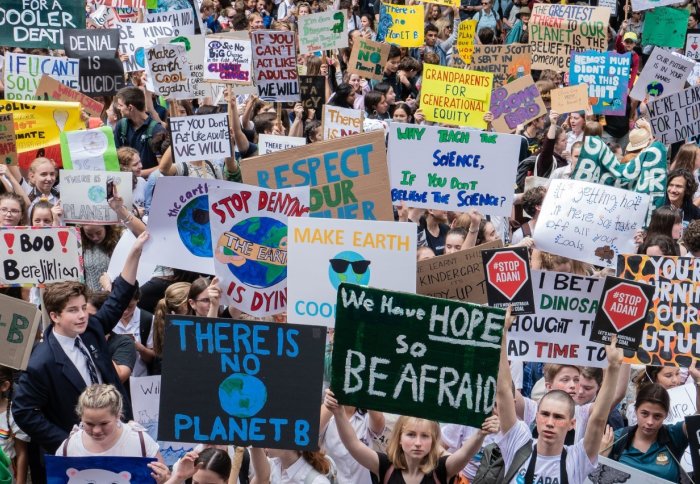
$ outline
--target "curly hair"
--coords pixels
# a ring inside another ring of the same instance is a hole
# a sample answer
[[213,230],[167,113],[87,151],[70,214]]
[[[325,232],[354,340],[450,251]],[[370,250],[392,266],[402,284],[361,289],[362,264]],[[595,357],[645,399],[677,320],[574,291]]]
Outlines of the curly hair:
[[690,222],[688,226],[683,233],[682,240],[684,244],[688,251],[694,254],[700,250],[700,220],[695,220]]
[[675,169],[667,175],[668,184],[670,184],[674,178],[678,178],[681,177],[685,179],[686,184],[684,192],[683,200],[683,204],[692,203],[692,198],[698,187],[698,184],[691,172],[685,169]]
[[547,188],[543,186],[534,187],[526,191],[523,196],[522,203],[523,209],[526,213],[532,217],[536,216],[536,211],[537,207],[542,205],[545,196],[547,191]]

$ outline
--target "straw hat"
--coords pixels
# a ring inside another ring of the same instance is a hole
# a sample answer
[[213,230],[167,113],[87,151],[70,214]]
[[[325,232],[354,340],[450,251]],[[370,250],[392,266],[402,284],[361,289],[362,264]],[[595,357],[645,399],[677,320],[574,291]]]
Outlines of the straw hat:
[[531,15],[531,10],[527,7],[523,7],[525,8],[520,9],[518,13],[516,15],[516,19],[520,19],[522,15],[532,16]]
[[635,128],[629,132],[629,142],[627,146],[626,151],[638,151],[643,149],[650,145],[652,137],[648,130],[641,128]]

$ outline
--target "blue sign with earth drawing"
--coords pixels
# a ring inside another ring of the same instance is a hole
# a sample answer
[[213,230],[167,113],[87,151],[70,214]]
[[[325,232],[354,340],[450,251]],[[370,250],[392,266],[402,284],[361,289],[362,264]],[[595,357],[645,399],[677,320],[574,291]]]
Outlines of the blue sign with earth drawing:
[[47,478],[47,484],[74,484],[97,483],[125,484],[136,483],[153,483],[157,482],[151,476],[152,470],[148,467],[148,463],[155,461],[155,458],[94,456],[88,457],[67,457],[47,455],[45,459]]
[[327,328],[283,323],[224,320],[173,315],[166,317],[166,321],[158,431],[159,440],[242,445],[286,449],[313,450],[318,449],[319,419],[319,404],[322,393],[323,362]]

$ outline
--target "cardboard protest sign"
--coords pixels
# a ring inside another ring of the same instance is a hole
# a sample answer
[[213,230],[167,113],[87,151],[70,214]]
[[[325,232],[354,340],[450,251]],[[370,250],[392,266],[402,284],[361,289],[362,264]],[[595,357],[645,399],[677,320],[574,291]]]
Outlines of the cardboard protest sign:
[[124,67],[122,63],[117,57],[117,51],[119,47],[119,38],[120,33],[118,29],[90,29],[76,30],[72,29],[65,32],[66,43],[65,48],[68,57],[79,58],[79,88],[82,93],[91,96],[112,96],[125,85],[124,72]]
[[534,314],[534,298],[529,263],[529,256],[527,247],[511,247],[507,248],[482,250],[482,256],[486,279],[486,287],[489,307],[505,309],[511,306],[513,315]]
[[11,112],[4,114],[0,114],[0,164],[11,165],[17,165],[17,149],[15,135],[13,116]]
[[222,289],[222,304],[233,304],[246,314],[263,317],[283,313],[287,308],[288,222],[288,218],[309,215],[309,195],[308,186],[277,191],[250,187],[233,189],[217,188],[209,191],[210,222],[215,274],[219,278]]
[[148,23],[168,23],[172,26],[175,36],[186,35],[195,35],[195,12],[190,8],[185,9],[171,10],[163,12],[157,12],[147,13],[144,20]]
[[693,69],[694,61],[678,56],[674,56],[670,51],[656,47],[652,52],[648,61],[645,65],[630,93],[631,98],[641,101],[648,101],[656,97],[658,97],[682,90],[688,77]]
[[457,49],[462,62],[469,65],[472,61],[472,56],[474,52],[474,43],[476,32],[477,20],[473,19],[468,19],[462,21],[459,25],[457,41]]
[[406,202],[407,206],[462,211],[476,208],[484,214],[505,216],[510,213],[521,137],[507,134],[493,134],[470,130],[445,128],[438,126],[421,126],[393,122],[389,127],[388,150],[392,203]]
[[48,75],[43,74],[35,93],[36,98],[46,101],[53,100],[58,101],[79,102],[83,108],[91,115],[96,117],[100,116],[105,105],[97,101],[92,98],[87,96],[81,92],[68,87]]
[[338,220],[318,218],[291,218],[289,222],[289,260],[288,317],[290,322],[332,326],[336,309],[335,305],[339,284],[347,282],[387,289],[415,292],[416,254],[416,229],[407,223]]
[[396,5],[382,2],[380,6],[380,15],[376,40],[403,47],[420,47],[424,42],[424,18],[425,16],[423,4],[413,5]]
[[681,141],[691,140],[696,143],[700,138],[700,118],[697,114],[700,107],[700,86],[695,85],[681,92],[675,92],[655,99],[647,104],[650,116],[650,123],[655,137],[665,144],[669,144]]
[[242,182],[267,188],[285,188],[310,185],[311,189],[310,213],[316,217],[394,221],[390,195],[389,178],[386,161],[386,152],[383,130],[293,148],[285,151],[241,160]]
[[230,133],[227,113],[215,113],[217,114],[177,117],[170,118],[173,152],[176,161],[181,162],[218,159],[231,157]]
[[275,31],[257,30],[251,32],[253,56],[253,63],[254,83],[257,87],[260,98],[266,101],[300,101],[299,78],[297,70],[296,49],[296,39],[293,31]]
[[57,81],[73,89],[78,89],[78,61],[74,59],[7,52],[5,54],[3,82],[5,87],[5,100],[31,100],[36,98],[36,91],[42,75],[46,74],[53,75]]
[[178,43],[174,44],[157,44],[146,49],[147,69],[148,74],[153,83],[155,94],[168,99],[188,99],[192,98],[190,78],[191,78],[190,66],[185,54],[186,50],[184,45]]
[[547,114],[547,110],[539,92],[530,74],[509,83],[494,89],[491,96],[490,110],[494,117],[492,124],[495,131],[502,133],[513,133],[519,124],[524,124]]
[[163,440],[215,444],[253,445],[269,448],[318,450],[319,418],[319,400],[322,390],[323,362],[327,328],[279,323],[209,319],[186,316],[167,316],[166,320],[158,435]]
[[106,198],[107,194],[106,187],[108,180],[112,180],[120,197],[124,199],[124,206],[130,211],[132,206],[132,190],[133,174],[129,172],[82,170],[60,170],[60,177],[62,186],[61,201],[63,209],[63,219],[65,223],[115,224],[119,223],[118,215],[109,206]]
[[87,130],[66,132],[61,133],[61,145],[63,168],[68,169],[107,171],[120,171],[115,144],[113,132],[109,126]]
[[353,42],[353,46],[347,68],[349,73],[368,79],[380,81],[384,79],[384,68],[387,62],[390,48],[389,44],[381,43],[360,37]]
[[485,272],[481,254],[482,250],[502,247],[502,242],[497,240],[451,254],[447,254],[417,262],[417,294],[439,298],[466,301],[477,304],[487,304],[487,298]]
[[649,196],[618,188],[575,180],[557,179],[551,181],[541,209],[539,217],[533,233],[538,249],[598,266],[615,267],[617,254],[637,252],[634,237],[635,232],[644,226],[649,206]]
[[212,35],[205,38],[205,52],[203,72],[205,81],[230,84],[240,84],[249,85],[252,81],[251,71],[252,61],[252,55],[251,42],[247,33],[234,32],[234,33]]
[[341,404],[439,421],[479,427],[492,410],[495,399],[496,381],[505,314],[503,310],[459,302],[384,290],[343,283],[339,288],[337,298],[337,312],[331,370],[331,389]]
[[562,8],[559,4],[533,4],[529,25],[529,39],[532,50],[532,69],[550,69],[560,72],[569,72],[570,52],[592,50],[602,52],[607,50],[607,32],[610,15],[610,9],[605,7],[590,7],[575,5],[567,5]]
[[180,36],[173,38],[166,39],[162,38],[157,40],[159,43],[182,44],[185,48],[185,54],[187,61],[190,66],[190,90],[193,99],[208,97],[217,97],[213,94],[212,87],[217,85],[204,82],[204,47],[205,41],[203,36],[199,35],[192,35],[190,36]]
[[258,155],[264,155],[279,151],[287,150],[287,149],[299,146],[304,146],[306,143],[306,139],[302,137],[295,137],[276,135],[258,134]]
[[486,123],[483,119],[484,114],[489,110],[493,79],[493,74],[428,64],[424,66],[420,99],[420,104],[427,121],[442,122],[452,125],[473,127],[480,129],[486,129]]
[[600,53],[593,51],[588,51],[583,53],[573,52],[570,68],[570,85],[584,84],[588,85],[588,96],[594,114],[619,115],[624,115],[626,111],[627,93],[631,67],[631,53],[620,54],[613,52]]
[[123,483],[138,482],[154,482],[151,476],[152,471],[148,464],[157,460],[155,458],[133,457],[92,456],[88,457],[66,457],[50,455],[46,455],[45,460],[47,484],[71,484],[81,482]]
[[625,361],[660,366],[674,366],[689,367],[695,358],[700,355],[700,351],[694,344],[698,310],[700,305],[692,295],[696,293],[700,284],[700,268],[696,267],[693,258],[671,257],[654,257],[642,255],[624,255],[617,260],[617,272],[619,277],[649,284],[655,288],[653,303],[643,334],[642,343],[636,354]]
[[315,13],[298,17],[298,24],[299,46],[300,52],[304,54],[327,50],[333,50],[348,47],[348,25],[346,21],[346,12],[343,10],[337,10],[329,9],[328,11]]
[[25,370],[30,356],[41,319],[41,313],[35,305],[16,298],[0,294],[0,365],[20,370]]
[[619,482],[641,484],[671,484],[671,482],[660,478],[654,475],[605,457],[598,455],[598,465],[595,471],[591,473],[582,484],[606,484],[612,482]]
[[590,111],[591,106],[589,102],[588,89],[587,84],[580,84],[554,89],[550,91],[551,99],[551,109],[559,113],[569,113],[579,111]]
[[163,22],[142,24],[143,23],[131,23],[119,22],[117,25],[120,35],[119,53],[128,55],[127,59],[123,63],[125,72],[131,72],[141,70],[145,70],[146,66],[145,49],[156,44],[158,38],[171,38],[175,36],[173,27],[168,23]]
[[28,48],[50,48],[59,49],[63,48],[63,30],[69,28],[85,28],[85,10],[83,2],[68,2],[61,0],[2,0],[2,15],[0,15],[0,45]]
[[688,29],[687,32],[686,38],[684,55],[689,58],[697,62],[700,58],[700,29]]
[[602,367],[607,367],[607,359],[604,345],[589,341],[594,318],[600,303],[604,279],[558,272],[532,270],[532,278],[535,306],[534,315],[521,315],[514,322],[508,334],[508,358],[516,361],[539,362]]
[[663,7],[656,7],[645,13],[644,24],[642,35],[642,41],[643,45],[650,45],[682,49],[685,43],[687,30],[687,24],[690,12],[689,10],[681,8]]
[[[325,83],[326,79],[324,76],[307,76],[303,75],[299,77],[300,94],[301,102],[305,110],[313,109],[315,112],[314,119],[321,121],[323,112],[322,106],[326,103],[326,87]],[[285,108],[293,109],[295,103],[288,103]]]
[[531,48],[529,44],[484,45],[476,44],[469,68],[477,71],[486,72],[493,74],[493,84],[495,88],[511,82],[518,78],[531,74]]
[[323,128],[323,140],[335,139],[363,132],[363,124],[364,112],[359,110],[328,105],[324,105],[322,126]]
[[83,282],[84,278],[82,262],[81,241],[80,234],[77,228],[59,227],[36,228],[24,227],[3,227],[0,231],[4,243],[1,251],[3,255],[2,272],[0,276],[0,286],[38,285],[42,287],[46,284],[55,282],[72,281]]

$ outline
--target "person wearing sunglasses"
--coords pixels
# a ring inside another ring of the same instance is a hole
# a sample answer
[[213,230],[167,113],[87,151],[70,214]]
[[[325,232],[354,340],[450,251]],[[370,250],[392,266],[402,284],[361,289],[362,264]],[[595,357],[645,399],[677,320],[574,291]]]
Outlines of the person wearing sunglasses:
[[496,33],[496,37],[500,39],[501,33],[501,20],[498,14],[492,7],[492,0],[482,0],[481,3],[482,9],[474,15],[474,19],[477,20],[477,26],[476,28],[477,36],[482,29],[490,28]]

